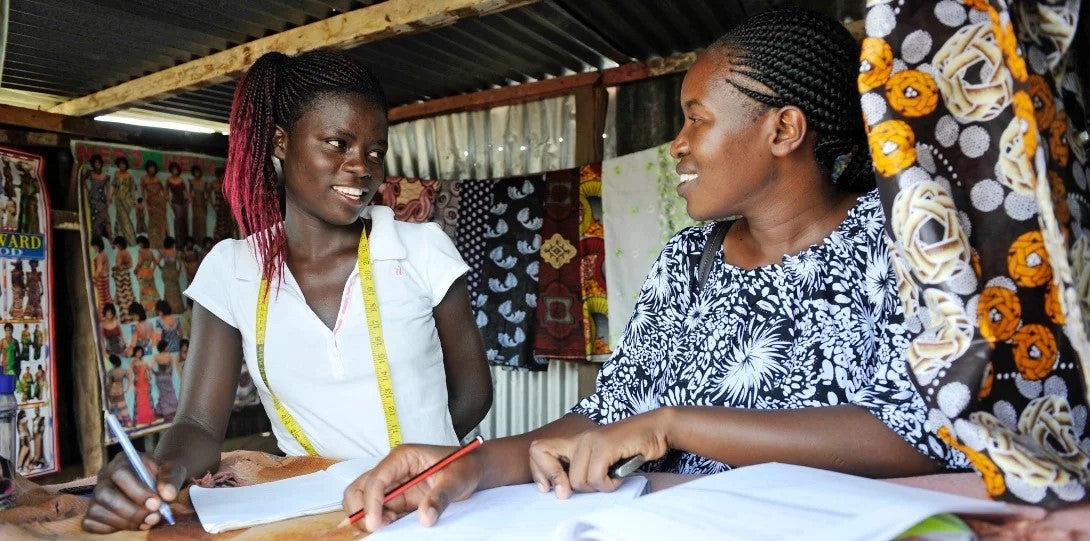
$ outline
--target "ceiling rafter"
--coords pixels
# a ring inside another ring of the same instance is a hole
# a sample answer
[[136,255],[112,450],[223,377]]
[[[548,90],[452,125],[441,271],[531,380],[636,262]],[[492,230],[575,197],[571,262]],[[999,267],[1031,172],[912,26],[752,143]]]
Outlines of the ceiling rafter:
[[473,18],[534,3],[539,0],[389,0],[382,3],[362,8],[250,42],[111,87],[91,94],[63,102],[49,109],[50,112],[74,116],[81,116],[113,109],[230,79],[242,71],[261,55],[273,50],[292,55],[324,47],[347,48],[395,36],[417,33],[452,24],[463,19]]

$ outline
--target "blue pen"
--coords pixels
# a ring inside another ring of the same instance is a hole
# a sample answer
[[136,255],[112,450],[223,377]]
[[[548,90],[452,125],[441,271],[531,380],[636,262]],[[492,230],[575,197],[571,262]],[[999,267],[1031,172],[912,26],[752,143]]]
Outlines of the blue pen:
[[[157,487],[154,480],[119,422],[114,415],[108,412],[104,412],[106,424],[117,439],[130,463],[142,481],[158,494]],[[175,524],[173,516],[168,504],[163,500],[158,511],[170,526]]]

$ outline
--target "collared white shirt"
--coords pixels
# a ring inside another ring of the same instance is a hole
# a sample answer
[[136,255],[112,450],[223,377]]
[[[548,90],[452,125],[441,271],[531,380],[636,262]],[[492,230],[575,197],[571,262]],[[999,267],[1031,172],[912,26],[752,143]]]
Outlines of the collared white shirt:
[[[265,369],[269,382],[262,381],[256,360],[256,304],[262,269],[246,239],[221,241],[209,252],[185,294],[241,332],[245,361],[254,380],[281,450],[290,456],[307,454],[283,424],[274,409],[268,385],[286,406],[321,456],[343,459],[385,455],[389,450],[386,423],[378,390],[357,265],[346,281],[334,330],[330,330],[309,307],[294,277],[285,265],[279,291],[270,291],[265,350]],[[453,282],[469,269],[448,237],[435,223],[417,224],[395,221],[390,207],[366,207],[361,215],[374,220],[369,241],[375,285],[395,397],[404,443],[458,444],[449,411],[443,358],[432,310],[442,300]]]

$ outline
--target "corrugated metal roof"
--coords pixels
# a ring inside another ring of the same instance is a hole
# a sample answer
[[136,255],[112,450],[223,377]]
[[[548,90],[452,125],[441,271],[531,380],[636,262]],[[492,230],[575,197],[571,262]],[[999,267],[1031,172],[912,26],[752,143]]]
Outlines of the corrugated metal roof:
[[[352,49],[351,53],[372,69],[384,83],[391,106],[610,67],[629,62],[691,51],[705,46],[746,15],[785,2],[754,0],[548,0],[421,33],[370,43]],[[170,0],[11,0],[5,58],[0,87],[74,97],[90,94],[117,84],[256,39],[374,3],[349,0]],[[227,121],[234,86],[232,81],[189,91],[139,106],[148,109],[210,120]],[[863,1],[826,0],[786,4],[807,4],[842,18],[860,18]]]

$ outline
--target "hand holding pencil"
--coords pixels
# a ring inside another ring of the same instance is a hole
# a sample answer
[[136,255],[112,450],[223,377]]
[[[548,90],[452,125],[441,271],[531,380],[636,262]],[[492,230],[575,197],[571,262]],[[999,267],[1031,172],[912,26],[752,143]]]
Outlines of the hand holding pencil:
[[479,436],[460,448],[422,445],[404,445],[397,448],[373,470],[361,476],[346,488],[343,503],[347,517],[340,525],[364,523],[366,531],[374,531],[394,520],[401,514],[419,509],[421,524],[432,526],[449,503],[467,498],[475,491],[480,481],[482,469],[472,452],[484,442]]

